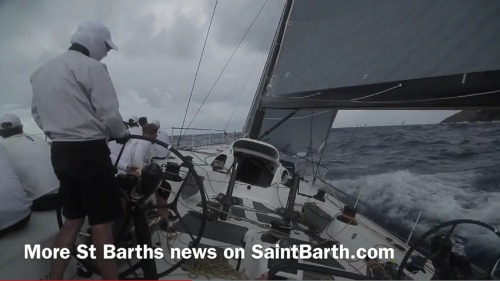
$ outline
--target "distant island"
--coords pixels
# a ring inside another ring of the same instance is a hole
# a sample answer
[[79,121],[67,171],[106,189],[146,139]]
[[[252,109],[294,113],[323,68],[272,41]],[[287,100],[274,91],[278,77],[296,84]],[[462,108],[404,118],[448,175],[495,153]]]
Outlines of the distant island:
[[500,121],[500,110],[463,110],[441,121],[441,124],[449,123],[466,122],[489,121]]

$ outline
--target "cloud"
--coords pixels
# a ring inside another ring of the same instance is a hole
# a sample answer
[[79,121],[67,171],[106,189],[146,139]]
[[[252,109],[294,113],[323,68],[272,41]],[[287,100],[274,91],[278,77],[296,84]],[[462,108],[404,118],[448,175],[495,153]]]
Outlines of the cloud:
[[[100,19],[110,27],[113,40],[121,49],[117,52],[113,51],[102,61],[107,65],[120,101],[120,110],[123,116],[132,114],[143,115],[160,120],[166,127],[181,126],[191,94],[191,99],[184,126],[188,125],[199,110],[191,126],[208,127],[222,130],[230,120],[228,130],[241,131],[257,87],[285,1],[281,0],[219,0],[202,58],[199,64],[215,1],[199,0],[182,1],[178,0],[139,1],[125,0],[102,1],[98,0],[79,1],[73,0],[41,0],[37,1],[0,1],[0,83],[0,114],[15,111],[25,122],[26,131],[39,132],[30,115],[31,94],[30,76],[42,64],[67,50],[71,36],[81,22],[88,19]],[[369,125],[395,121],[380,115],[371,119],[368,112],[339,113],[338,126],[353,125],[354,118],[370,119]],[[426,115],[423,119],[413,115],[409,115],[414,121],[431,122],[439,121]],[[254,19],[254,23],[237,50],[238,45]],[[233,53],[230,63],[225,67]],[[262,12],[256,17],[262,7]]]

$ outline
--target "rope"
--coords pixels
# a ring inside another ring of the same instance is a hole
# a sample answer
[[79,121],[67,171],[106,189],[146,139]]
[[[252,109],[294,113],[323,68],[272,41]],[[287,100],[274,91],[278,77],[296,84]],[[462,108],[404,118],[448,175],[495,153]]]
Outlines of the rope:
[[[375,279],[390,280],[392,280],[392,278],[387,272],[385,268],[387,263],[383,264],[377,261],[370,261],[365,265],[367,266],[366,271],[366,275]],[[378,270],[378,274],[374,271]]]
[[217,5],[218,1],[219,0],[216,0],[214,7],[208,30],[205,39],[201,54],[197,68],[195,75],[195,76],[190,94],[184,117],[181,128],[181,132],[180,132],[177,144],[177,146],[179,146],[182,136],[182,131],[188,111],[194,88],[199,71],[204,52],[210,31]]
[[258,54],[257,54],[253,63],[251,70],[248,75],[245,82],[243,89],[240,93],[238,97],[238,99],[236,103],[226,124],[224,128],[224,131],[226,131],[229,124],[234,114],[236,109],[240,102],[242,96],[245,91],[251,74],[255,66],[258,56]]
[[350,100],[353,101],[357,101],[363,99],[364,99],[378,95],[379,95],[386,92],[402,87],[402,84],[399,84],[395,86],[388,89],[383,90],[379,92],[372,94],[357,98]]
[[[248,76],[247,77],[243,89],[238,98],[238,100],[235,106],[234,107],[229,119],[224,129],[225,132],[227,128],[241,99],[242,95],[245,91],[251,74],[253,71],[257,61],[258,56],[260,55],[258,53],[255,57],[254,61]],[[275,19],[278,13],[277,12],[279,5],[276,5],[275,11],[273,13],[273,17],[270,22],[269,26],[271,26]],[[262,39],[260,48],[262,49],[264,45],[265,41],[269,36],[269,34],[271,30],[271,28],[269,28],[267,34]]]
[[396,101],[384,101],[386,102],[379,101],[381,102],[373,101],[369,101],[366,103],[391,103],[410,102],[423,102],[434,101],[447,100],[464,98],[478,96],[493,94],[498,93],[500,92],[500,90],[492,90],[494,91],[483,92],[477,93],[467,94],[456,96],[449,97],[435,98],[426,99],[414,100],[410,100],[406,101],[402,100]]
[[213,90],[218,81],[224,72],[226,68],[239,48],[241,44],[245,38],[251,28],[262,11],[268,0],[265,0],[267,1],[263,4],[258,13],[248,28],[232,54],[220,73],[216,80],[207,94],[204,99],[202,103],[199,107],[193,118],[187,127],[189,128],[197,116],[202,107]]
[[188,277],[192,279],[197,279],[201,274],[209,279],[213,277],[220,279],[246,280],[250,278],[243,272],[238,271],[234,269],[224,257],[224,256],[219,255],[214,259],[204,260],[206,259],[198,260],[194,260],[190,265]]
[[[443,97],[437,98],[419,99],[409,100],[398,100],[376,101],[362,101],[354,99],[321,99],[323,100],[317,99],[306,99],[310,102],[323,102],[321,103],[330,102],[358,102],[374,104],[395,104],[404,102],[407,103],[411,103],[426,102],[447,100],[458,99],[472,97],[477,96],[481,96],[493,94],[500,93],[500,90],[494,90],[490,91],[454,96]],[[268,98],[278,99],[285,100],[293,100],[299,97],[278,97],[269,95]],[[393,90],[400,86],[396,86],[383,91]],[[382,93],[377,91],[377,93],[371,94],[371,96]],[[366,98],[365,96],[361,98]]]
[[[311,109],[310,128],[310,140],[309,147],[310,153],[312,173],[314,176],[313,178],[317,177],[316,176],[314,161],[314,152],[312,151],[313,147],[313,110]],[[318,169],[319,171],[319,166]]]

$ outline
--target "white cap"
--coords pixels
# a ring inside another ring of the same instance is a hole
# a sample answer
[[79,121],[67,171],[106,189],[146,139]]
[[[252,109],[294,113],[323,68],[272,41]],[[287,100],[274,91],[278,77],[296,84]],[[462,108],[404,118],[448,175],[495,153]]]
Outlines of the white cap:
[[119,50],[115,43],[111,40],[111,36],[110,31],[108,27],[102,23],[98,21],[90,21],[90,20],[82,23],[78,26],[77,30],[70,40],[71,43],[77,43],[85,47],[89,50],[90,56],[91,57],[100,61],[101,59],[105,57],[107,52],[105,44],[106,42],[113,50]]
[[19,117],[17,115],[11,114],[4,114],[0,119],[0,130],[3,130],[22,126],[22,124]]
[[128,123],[138,123],[138,119],[137,115],[131,115],[131,117],[130,115],[126,121]]
[[153,120],[151,123],[155,124],[159,129],[160,126],[160,122],[157,120]]

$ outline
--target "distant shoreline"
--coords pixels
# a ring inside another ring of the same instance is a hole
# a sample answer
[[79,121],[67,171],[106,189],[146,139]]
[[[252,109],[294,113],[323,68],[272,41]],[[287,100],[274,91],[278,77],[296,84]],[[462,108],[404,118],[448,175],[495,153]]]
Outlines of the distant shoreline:
[[454,123],[477,122],[500,121],[500,110],[464,110],[454,114],[440,122],[441,124]]

